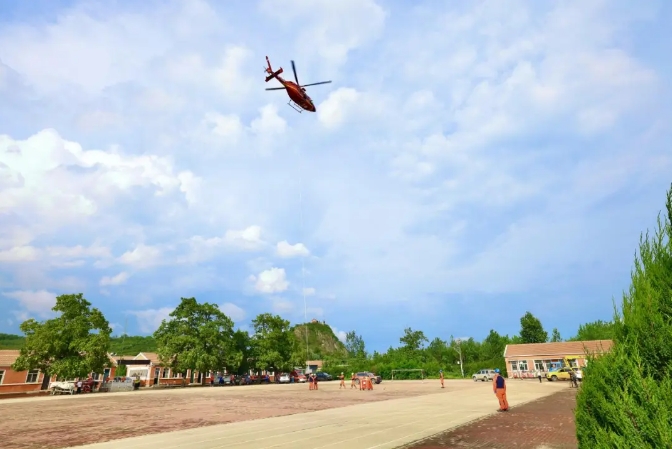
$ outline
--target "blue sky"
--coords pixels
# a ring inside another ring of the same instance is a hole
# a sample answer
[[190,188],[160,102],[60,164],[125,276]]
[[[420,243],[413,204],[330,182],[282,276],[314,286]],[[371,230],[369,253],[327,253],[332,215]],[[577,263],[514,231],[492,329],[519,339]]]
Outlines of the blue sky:
[[[183,296],[216,303],[242,328],[259,312],[275,312],[296,323],[304,320],[304,290],[308,317],[327,321],[340,334],[353,329],[363,335],[370,350],[397,345],[405,327],[424,330],[428,337],[471,336],[482,340],[491,328],[510,334],[519,331],[519,318],[528,310],[568,338],[582,322],[612,317],[612,302],[627,286],[640,232],[652,227],[672,178],[671,121],[672,33],[668,30],[672,8],[667,2],[552,2],[377,2],[373,0],[222,2],[188,1],[157,2],[4,2],[0,18],[0,269],[1,332],[17,332],[21,319],[48,317],[56,294],[81,292],[107,315],[117,332],[151,333]],[[298,114],[288,107],[284,92],[265,92],[264,56],[287,71],[295,58],[302,83],[333,79],[333,84],[308,88],[318,112]]]

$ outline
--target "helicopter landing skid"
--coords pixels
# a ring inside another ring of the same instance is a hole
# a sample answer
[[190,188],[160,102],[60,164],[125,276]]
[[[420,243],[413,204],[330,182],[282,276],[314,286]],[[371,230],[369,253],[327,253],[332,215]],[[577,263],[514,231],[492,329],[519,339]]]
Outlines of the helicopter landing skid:
[[297,112],[300,113],[302,113],[302,109],[298,104],[291,100],[289,100],[288,105]]

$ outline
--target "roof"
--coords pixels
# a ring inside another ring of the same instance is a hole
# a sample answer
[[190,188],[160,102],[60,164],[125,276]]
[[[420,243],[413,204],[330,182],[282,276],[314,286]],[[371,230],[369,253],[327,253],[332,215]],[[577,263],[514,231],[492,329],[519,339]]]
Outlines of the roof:
[[10,367],[16,360],[20,354],[20,350],[0,350],[0,367]]
[[134,360],[142,360],[140,359],[149,360],[154,365],[158,365],[161,363],[158,354],[150,352],[141,352],[136,357],[135,355]]
[[592,341],[558,342],[550,343],[518,344],[510,344],[505,347],[504,357],[514,357],[533,356],[537,357],[548,356],[560,356],[581,355],[593,353],[602,353],[610,350],[613,344],[613,340],[596,340]]

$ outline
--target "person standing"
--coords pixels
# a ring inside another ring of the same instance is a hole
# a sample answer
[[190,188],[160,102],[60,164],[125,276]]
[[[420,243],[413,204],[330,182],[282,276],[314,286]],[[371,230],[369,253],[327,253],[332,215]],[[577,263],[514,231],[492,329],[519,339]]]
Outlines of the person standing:
[[343,388],[344,389],[346,388],[344,380],[344,374],[342,371],[341,374],[339,376],[340,382],[339,389]]
[[541,372],[537,367],[535,374],[535,375],[538,379],[541,384],[542,382]]
[[356,379],[355,373],[352,373],[351,378],[351,389],[355,388],[355,389],[357,388],[356,381],[355,383]]
[[499,369],[495,369],[495,376],[493,380],[493,391],[496,395],[498,399],[500,407],[498,411],[503,412],[508,411],[509,406],[506,395],[506,386],[505,379],[501,375]]
[[444,388],[444,375],[443,370],[440,370],[440,380],[441,388]]
[[314,389],[317,390],[318,390],[318,378],[316,374],[313,374]]
[[78,379],[76,383],[76,394],[81,394],[82,390],[82,383],[81,379]]

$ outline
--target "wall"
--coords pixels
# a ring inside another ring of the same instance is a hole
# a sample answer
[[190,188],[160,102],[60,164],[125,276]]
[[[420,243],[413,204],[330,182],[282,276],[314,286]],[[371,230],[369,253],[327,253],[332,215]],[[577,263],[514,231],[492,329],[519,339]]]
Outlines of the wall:
[[11,369],[11,367],[0,367],[0,370],[4,371],[4,375],[0,387],[0,394],[9,393],[18,393],[40,391],[43,378],[42,372],[39,375],[36,383],[26,383],[26,379],[29,372],[23,371],[18,372]]
[[[563,363],[564,357],[577,357],[575,356],[565,356],[561,357],[556,355],[556,356],[517,357],[506,357],[506,363],[508,378],[533,378],[536,370],[535,361],[542,361],[543,365],[542,376],[551,369],[551,362],[558,362]],[[573,366],[584,367],[586,364],[586,357],[581,357],[568,360]],[[520,369],[519,361],[527,361],[527,369]],[[516,361],[518,364],[518,370],[513,370],[511,362]]]

